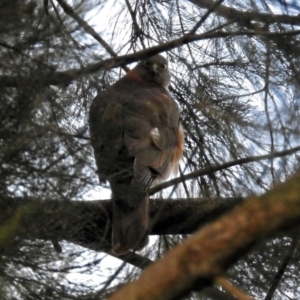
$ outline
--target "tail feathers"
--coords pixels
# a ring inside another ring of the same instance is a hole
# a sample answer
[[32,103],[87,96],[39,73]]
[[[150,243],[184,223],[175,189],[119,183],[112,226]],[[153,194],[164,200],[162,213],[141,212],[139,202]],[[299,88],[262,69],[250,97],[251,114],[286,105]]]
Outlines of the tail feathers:
[[123,255],[132,250],[140,250],[148,244],[148,195],[145,193],[134,207],[129,205],[126,201],[118,199],[113,199],[113,213],[112,236],[112,250],[115,254],[119,255]]

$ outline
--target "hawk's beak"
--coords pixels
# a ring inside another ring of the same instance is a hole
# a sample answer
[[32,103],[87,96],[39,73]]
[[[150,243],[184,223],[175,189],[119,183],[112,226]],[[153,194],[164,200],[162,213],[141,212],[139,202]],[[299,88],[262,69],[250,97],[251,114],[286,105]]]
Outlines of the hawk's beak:
[[159,73],[158,70],[158,65],[157,64],[153,64],[152,66],[152,70],[151,70],[153,75],[155,75]]

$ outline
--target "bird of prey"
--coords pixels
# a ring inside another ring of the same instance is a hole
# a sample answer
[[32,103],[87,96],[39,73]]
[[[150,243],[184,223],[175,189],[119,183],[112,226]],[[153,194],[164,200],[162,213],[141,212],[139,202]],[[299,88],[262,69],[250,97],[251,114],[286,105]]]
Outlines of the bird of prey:
[[179,120],[180,114],[178,106],[168,91],[170,76],[167,59],[160,55],[156,55],[139,62],[136,66],[123,77],[104,91],[100,92],[91,104],[89,117],[90,133],[99,176],[100,182],[109,181],[112,192],[113,209],[112,226],[112,251],[118,255],[122,255],[131,250],[135,251],[144,247],[148,242],[149,219],[148,214],[148,191],[154,180],[162,180],[168,177],[170,173],[178,171],[178,164],[183,152],[184,140],[183,128]]

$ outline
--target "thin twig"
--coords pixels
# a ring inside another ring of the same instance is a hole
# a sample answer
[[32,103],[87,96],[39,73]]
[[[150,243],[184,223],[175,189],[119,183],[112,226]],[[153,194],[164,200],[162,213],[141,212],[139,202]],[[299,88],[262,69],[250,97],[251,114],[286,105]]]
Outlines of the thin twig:
[[[269,79],[270,63],[270,54],[271,56],[270,49],[270,42],[266,40],[266,66],[265,77],[264,98],[264,106],[269,133],[271,146],[271,153],[275,152],[274,139],[272,124],[269,111],[268,102],[269,87],[269,83],[270,77]],[[271,176],[272,174],[273,183],[275,183],[275,182],[274,162],[272,158],[271,161]]]
[[298,238],[294,237],[293,238],[293,239],[289,249],[279,268],[275,276],[264,300],[271,300],[273,297],[274,293],[276,290],[279,284],[281,279],[285,272],[287,267],[290,262],[297,247],[298,243]]

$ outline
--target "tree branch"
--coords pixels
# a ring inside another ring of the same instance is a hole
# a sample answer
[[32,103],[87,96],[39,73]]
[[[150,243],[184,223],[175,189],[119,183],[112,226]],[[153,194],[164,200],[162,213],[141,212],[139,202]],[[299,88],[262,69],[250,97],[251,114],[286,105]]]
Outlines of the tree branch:
[[[103,47],[112,57],[116,57],[118,56],[111,47],[107,44],[105,40],[101,38],[101,37],[88,23],[77,14],[75,12],[71,6],[67,4],[64,0],[57,0],[57,1],[63,9],[65,13],[75,20],[82,29],[100,43]],[[126,73],[127,72],[131,70],[126,66],[122,66],[122,67]]]
[[277,289],[281,279],[283,276],[292,258],[297,247],[298,242],[298,238],[294,236],[291,244],[290,247],[285,255],[285,256],[282,262],[281,262],[277,272],[273,280],[265,298],[263,299],[266,300],[270,300],[273,298],[274,294]]
[[261,197],[251,197],[241,205],[235,208],[227,214],[200,230],[190,238],[172,250],[162,259],[149,266],[142,274],[139,279],[128,284],[111,296],[110,300],[128,299],[135,300],[170,300],[177,299],[187,294],[195,287],[204,287],[212,283],[215,277],[222,276],[228,267],[252,247],[255,243],[272,235],[275,231],[290,228],[299,224],[300,216],[300,191],[299,187],[300,173],[298,173],[284,184],[279,185]]
[[286,150],[275,152],[268,154],[257,156],[251,156],[227,162],[223,164],[217,166],[213,166],[200,170],[184,175],[162,183],[155,186],[150,190],[150,196],[166,188],[176,185],[180,184],[181,182],[197,178],[203,176],[215,173],[215,172],[235,166],[258,161],[267,159],[271,159],[286,156],[300,151],[300,146],[295,147]]
[[[0,202],[0,218],[2,226],[6,226],[10,222],[16,222],[16,215],[18,222],[18,226],[13,230],[9,230],[12,236],[18,235],[24,239],[65,240],[96,251],[104,251],[110,254],[111,236],[111,216],[112,212],[110,200],[88,201],[57,201],[51,200],[41,201],[37,199],[25,198],[18,198],[10,199],[2,198]],[[194,200],[184,199],[170,200],[154,199],[150,200],[150,218],[156,222],[152,226],[150,234],[156,235],[171,234],[188,234],[193,232],[208,222],[216,218],[236,205],[241,202],[244,198],[218,198],[214,199],[198,199]],[[0,240],[0,245],[4,244]]]
[[[210,32],[199,34],[188,34],[181,37],[159,45],[134,53],[105,60],[95,63],[89,64],[85,67],[49,73],[44,78],[40,78],[39,85],[62,85],[67,86],[73,81],[85,76],[101,71],[123,66],[149,57],[150,56],[182,46],[192,42],[197,41],[215,38],[220,38],[240,36],[268,36],[273,37],[295,35],[300,34],[300,30],[290,31],[282,33],[263,31],[256,32],[252,31],[227,32],[221,31],[214,32],[212,29]],[[18,87],[20,80],[23,84],[33,79],[30,78],[10,77],[4,76],[0,76],[0,87]]]
[[215,5],[218,4],[214,1],[208,0],[188,0],[199,7],[205,8],[209,10],[213,9],[216,14],[227,19],[237,19],[244,23],[249,23],[253,21],[259,22],[267,24],[277,23],[281,23],[293,25],[300,25],[300,16],[280,15],[276,15],[265,13],[258,13],[257,11],[249,12],[250,11],[245,12],[223,5]]

